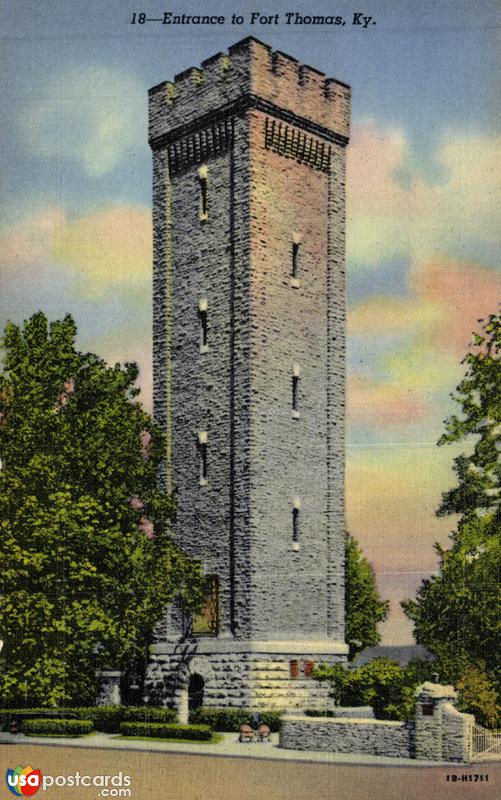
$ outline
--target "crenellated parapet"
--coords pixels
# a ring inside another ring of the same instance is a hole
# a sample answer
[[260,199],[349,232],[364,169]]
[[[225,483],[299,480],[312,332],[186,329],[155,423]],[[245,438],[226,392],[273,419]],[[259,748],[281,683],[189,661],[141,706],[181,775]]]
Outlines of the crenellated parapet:
[[249,37],[231,46],[227,54],[220,53],[202,62],[200,69],[192,67],[175,76],[174,82],[166,81],[152,88],[149,94],[149,130],[150,144],[155,148],[204,124],[204,114],[212,122],[240,108],[258,107],[289,124],[299,124],[302,128],[331,141],[346,143],[349,135],[350,89],[347,85],[309,66],[300,64],[296,59],[280,51],[274,51],[267,45],[254,38]]

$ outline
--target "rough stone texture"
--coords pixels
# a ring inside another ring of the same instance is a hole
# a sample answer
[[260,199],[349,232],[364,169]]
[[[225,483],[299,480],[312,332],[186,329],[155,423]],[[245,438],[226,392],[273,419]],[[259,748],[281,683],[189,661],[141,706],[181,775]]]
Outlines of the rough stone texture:
[[99,673],[99,688],[96,701],[96,705],[100,706],[111,705],[120,705],[121,701],[120,685],[121,675],[120,671],[113,671],[103,671]]
[[442,756],[445,761],[452,761],[467,762],[472,759],[472,730],[475,720],[473,715],[459,712],[451,703],[445,702],[442,707]]
[[[471,754],[471,728],[474,722],[473,715],[460,713],[452,704],[458,697],[453,687],[426,682],[416,691],[415,745],[416,759],[459,761],[469,761]],[[423,709],[427,707],[433,710],[433,714],[424,714]]]
[[[452,704],[456,694],[452,687],[426,683],[416,691],[416,720],[399,722],[352,718],[346,719],[289,715],[283,719],[280,741],[280,747],[293,749],[381,755],[436,761],[448,761],[469,762],[472,757],[472,728],[474,721],[473,715],[460,713]],[[423,713],[423,706],[429,711],[431,706],[433,714]]]
[[[220,584],[219,640],[250,643],[248,650],[236,647],[234,661],[222,662],[220,652],[206,653],[214,674],[206,691],[206,703],[242,705],[254,704],[297,707],[300,695],[313,708],[320,691],[310,679],[303,688],[289,677],[289,660],[339,661],[345,658],[344,631],[344,305],[344,164],[349,122],[349,88],[251,38],[204,62],[201,71],[192,69],[150,91],[150,138],[154,161],[154,413],[167,432],[167,451],[162,480],[167,489],[175,491],[177,507],[176,538],[189,555],[202,559],[206,573],[218,576]],[[179,606],[172,607],[158,630],[158,647],[150,670],[147,693],[167,696],[185,691],[190,659],[200,649]],[[207,436],[208,481],[200,481],[200,433]],[[260,641],[282,642],[284,646],[262,653],[267,665],[256,672]],[[200,347],[200,300],[207,308],[207,347]],[[299,366],[298,414],[292,414],[292,373]],[[292,542],[293,504],[299,506],[299,542]],[[208,214],[201,214],[201,178],[208,183]],[[297,280],[291,280],[293,242],[299,243]],[[290,648],[291,641],[318,643],[309,654],[306,647]]]
[[147,702],[162,702],[169,705],[173,702],[180,709],[185,705],[183,698],[191,674],[198,673],[205,681],[203,705],[209,707],[247,707],[261,709],[291,709],[307,707],[320,710],[332,707],[332,701],[329,695],[329,687],[313,679],[304,677],[304,665],[308,659],[301,658],[299,676],[295,679],[290,679],[289,658],[254,652],[196,654],[193,646],[180,646],[170,653],[153,655],[149,670],[149,693],[146,698]]
[[331,711],[333,717],[336,718],[350,718],[348,719],[358,718],[366,720],[375,718],[373,708],[370,706],[358,706],[352,707],[334,706]]
[[280,735],[280,747],[291,749],[324,751],[342,753],[351,753],[410,758],[412,751],[412,723],[351,718],[351,719],[294,716],[283,717]]

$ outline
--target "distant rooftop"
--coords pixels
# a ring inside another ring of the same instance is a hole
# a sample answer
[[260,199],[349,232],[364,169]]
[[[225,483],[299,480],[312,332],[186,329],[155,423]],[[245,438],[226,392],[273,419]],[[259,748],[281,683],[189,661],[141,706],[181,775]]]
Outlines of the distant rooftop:
[[414,658],[418,658],[424,660],[433,660],[434,656],[422,645],[398,645],[394,646],[388,645],[380,645],[365,649],[355,657],[352,663],[355,666],[361,666],[376,658],[384,657],[398,662],[401,666],[405,666]]

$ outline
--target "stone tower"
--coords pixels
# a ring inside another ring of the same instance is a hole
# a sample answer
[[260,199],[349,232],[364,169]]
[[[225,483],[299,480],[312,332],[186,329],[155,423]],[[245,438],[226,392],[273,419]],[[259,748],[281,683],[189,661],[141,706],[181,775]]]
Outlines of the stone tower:
[[147,680],[147,696],[178,704],[185,716],[187,705],[274,707],[315,706],[323,691],[310,676],[314,663],[344,661],[344,555],[345,153],[349,131],[350,87],[250,37],[213,57],[150,90],[149,140],[153,151],[154,265],[154,412],[168,439],[164,477],[166,488],[175,492],[177,506],[176,539],[186,552],[202,561],[207,578],[207,606],[194,621],[175,603],[159,630]]

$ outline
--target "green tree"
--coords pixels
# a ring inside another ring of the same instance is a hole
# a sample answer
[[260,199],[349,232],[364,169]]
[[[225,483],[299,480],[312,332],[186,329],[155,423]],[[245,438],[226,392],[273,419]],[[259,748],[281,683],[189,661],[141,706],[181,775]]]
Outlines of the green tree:
[[496,690],[491,681],[478,667],[470,666],[464,672],[461,678],[457,683],[457,688],[459,695],[459,709],[474,714],[478,722],[490,728],[495,727],[501,712],[498,703]]
[[4,371],[0,378],[0,503],[2,574],[0,602],[0,637],[4,642],[0,675],[2,703],[50,706],[65,703],[82,705],[94,701],[97,669],[112,667],[127,671],[137,661],[145,661],[145,651],[166,603],[179,591],[190,608],[200,603],[200,569],[173,544],[170,528],[174,510],[172,500],[157,488],[156,477],[164,446],[163,434],[136,399],[139,391],[135,386],[138,371],[134,363],[109,367],[97,356],[75,350],[76,327],[70,315],[49,325],[43,313],[36,313],[22,328],[9,322],[3,335]]
[[355,669],[338,664],[331,665],[321,664],[315,671],[315,677],[321,681],[329,681],[331,685],[331,694],[338,705],[349,706],[369,705],[373,708],[376,718],[400,720],[411,718],[415,712],[415,692],[418,685],[429,678],[433,667],[427,662],[412,661],[405,667],[401,667],[397,662],[381,656]]
[[349,660],[353,659],[357,653],[367,647],[378,644],[381,638],[376,625],[387,618],[390,602],[381,600],[377,590],[375,575],[372,567],[361,551],[355,538],[347,533],[345,551],[345,594],[346,626],[345,637],[349,647]]
[[471,454],[460,454],[453,462],[457,480],[456,486],[444,493],[438,515],[461,514],[450,548],[435,547],[440,559],[438,574],[422,582],[416,600],[407,600],[402,604],[407,615],[414,623],[415,638],[437,656],[437,667],[442,678],[456,682],[473,666],[484,672],[496,689],[499,698],[501,691],[501,652],[499,645],[501,630],[501,593],[499,577],[501,573],[501,333],[501,316],[492,314],[484,323],[481,332],[475,335],[471,351],[465,356],[466,373],[453,396],[460,406],[462,415],[453,415],[446,420],[446,430],[438,445],[466,440],[472,442]]

